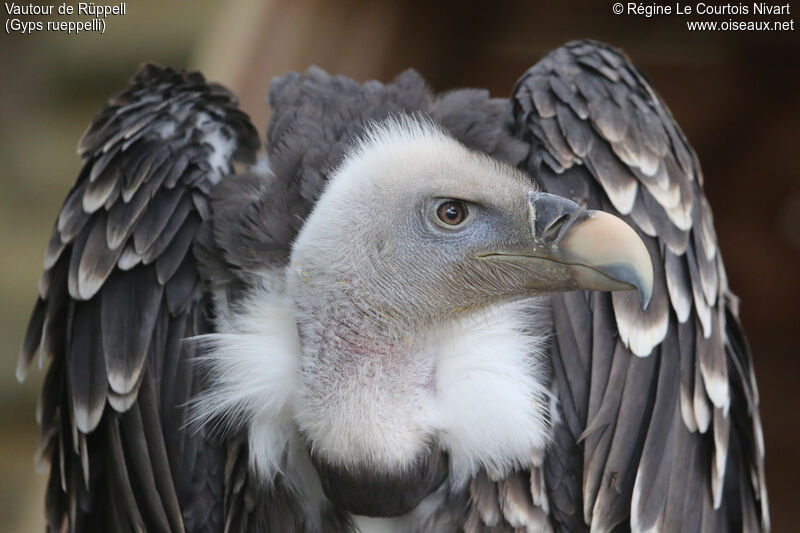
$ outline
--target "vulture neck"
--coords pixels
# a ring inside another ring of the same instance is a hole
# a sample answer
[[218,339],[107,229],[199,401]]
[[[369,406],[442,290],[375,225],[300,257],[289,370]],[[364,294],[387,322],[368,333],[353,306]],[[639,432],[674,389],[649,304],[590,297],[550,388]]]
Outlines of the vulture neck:
[[366,465],[388,472],[417,459],[420,451],[432,441],[435,424],[433,420],[437,364],[435,343],[431,341],[429,332],[415,331],[399,327],[373,312],[360,301],[341,290],[340,296],[328,301],[318,300],[309,306],[295,301],[297,323],[301,349],[299,378],[301,390],[296,409],[300,428],[313,444],[313,448],[328,460],[341,465],[356,468]]
[[344,295],[322,305],[302,306],[295,302],[299,337],[302,350],[300,358],[300,392],[295,408],[295,417],[327,496],[336,505],[355,514],[375,516],[396,516],[409,512],[441,485],[447,476],[448,461],[436,438],[436,354],[412,332],[404,332],[364,309],[363,303]]
[[420,459],[422,452],[440,447],[449,454],[450,478],[454,483],[465,482],[481,468],[498,475],[515,467],[525,466],[542,451],[549,437],[550,399],[548,388],[550,377],[545,350],[550,327],[549,314],[540,299],[527,299],[451,315],[447,321],[416,327],[398,327],[390,314],[379,314],[362,299],[352,298],[343,289],[332,299],[317,299],[312,306],[295,299],[295,315],[300,340],[299,393],[295,407],[295,420],[314,452],[327,462],[353,469],[369,468],[378,476],[400,471]]

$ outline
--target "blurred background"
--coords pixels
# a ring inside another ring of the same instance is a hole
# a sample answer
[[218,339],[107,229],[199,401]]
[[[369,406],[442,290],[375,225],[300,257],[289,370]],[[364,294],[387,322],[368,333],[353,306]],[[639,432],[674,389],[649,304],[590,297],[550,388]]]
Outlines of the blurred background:
[[[235,91],[263,135],[269,112],[265,100],[270,79],[289,70],[304,70],[311,64],[361,80],[374,78],[387,81],[409,66],[419,70],[435,91],[462,86],[486,87],[496,96],[506,96],[519,75],[550,50],[572,39],[592,37],[625,49],[637,66],[651,79],[700,156],[731,286],[742,299],[741,314],[755,356],[767,450],[767,475],[774,531],[796,530],[795,509],[800,499],[800,385],[800,360],[796,336],[800,331],[800,97],[800,30],[780,32],[688,32],[685,17],[613,15],[612,2],[520,1],[511,2],[447,1],[202,0],[165,2],[152,0],[129,2],[126,16],[107,19],[107,33],[0,35],[0,235],[2,242],[0,278],[0,523],[7,532],[42,531],[44,474],[35,475],[32,458],[38,435],[33,413],[42,375],[35,372],[22,386],[13,379],[17,353],[35,295],[44,249],[55,216],[81,165],[74,148],[85,127],[109,95],[122,88],[140,63],[151,60],[172,66],[196,68]],[[760,20],[756,17],[694,17],[701,20]]]

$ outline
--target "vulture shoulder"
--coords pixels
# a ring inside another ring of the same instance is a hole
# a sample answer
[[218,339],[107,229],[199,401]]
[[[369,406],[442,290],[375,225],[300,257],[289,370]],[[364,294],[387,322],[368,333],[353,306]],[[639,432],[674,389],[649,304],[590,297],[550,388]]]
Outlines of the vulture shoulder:
[[20,355],[17,376],[23,379],[38,349],[42,362],[50,362],[37,412],[41,428],[40,457],[51,465],[45,506],[49,531],[217,531],[221,529],[223,456],[217,446],[205,438],[204,432],[185,432],[186,404],[199,385],[191,360],[196,348],[182,339],[209,331],[210,325],[192,245],[199,227],[209,215],[209,189],[233,170],[234,162],[253,162],[259,139],[255,130],[225,88],[206,83],[202,76],[145,64],[127,89],[111,97],[90,125],[78,147],[84,166],[60,211],[46,251],[39,292]]

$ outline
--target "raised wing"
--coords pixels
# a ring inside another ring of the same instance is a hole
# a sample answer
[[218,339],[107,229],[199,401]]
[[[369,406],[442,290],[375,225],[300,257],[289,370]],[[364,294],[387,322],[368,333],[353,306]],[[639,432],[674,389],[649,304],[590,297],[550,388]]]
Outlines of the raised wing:
[[209,212],[207,195],[212,185],[233,171],[234,162],[252,163],[258,143],[257,133],[225,88],[206,83],[201,75],[146,65],[140,69],[129,88],[111,98],[92,123],[78,146],[85,165],[61,210],[46,251],[38,298],[27,330],[16,374],[23,380],[38,348],[41,362],[50,361],[37,414],[42,428],[40,455],[52,465],[46,501],[48,529],[54,531],[196,531],[221,530],[224,454],[204,434],[185,431],[186,402],[199,385],[191,363],[195,348],[181,339],[208,331],[210,326],[192,248],[195,234]]
[[563,530],[615,531],[618,525],[638,531],[690,531],[767,530],[769,526],[763,464],[764,453],[756,387],[749,351],[737,318],[737,300],[729,291],[709,207],[702,190],[703,177],[697,158],[669,112],[647,81],[619,51],[599,43],[587,41],[567,44],[542,59],[517,82],[511,98],[514,135],[530,146],[522,165],[548,191],[575,199],[589,207],[622,215],[642,236],[654,261],[655,284],[650,306],[642,312],[635,293],[571,293],[552,297],[556,336],[553,345],[553,368],[562,419],[544,464],[552,519]]

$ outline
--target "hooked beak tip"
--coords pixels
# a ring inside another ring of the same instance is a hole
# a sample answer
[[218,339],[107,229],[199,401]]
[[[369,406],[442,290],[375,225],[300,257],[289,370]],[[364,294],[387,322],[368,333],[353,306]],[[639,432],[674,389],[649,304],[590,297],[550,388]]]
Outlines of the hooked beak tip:
[[652,292],[653,288],[651,283],[650,285],[646,287],[643,285],[637,285],[636,287],[640,302],[642,311],[646,310],[650,302],[652,296]]

